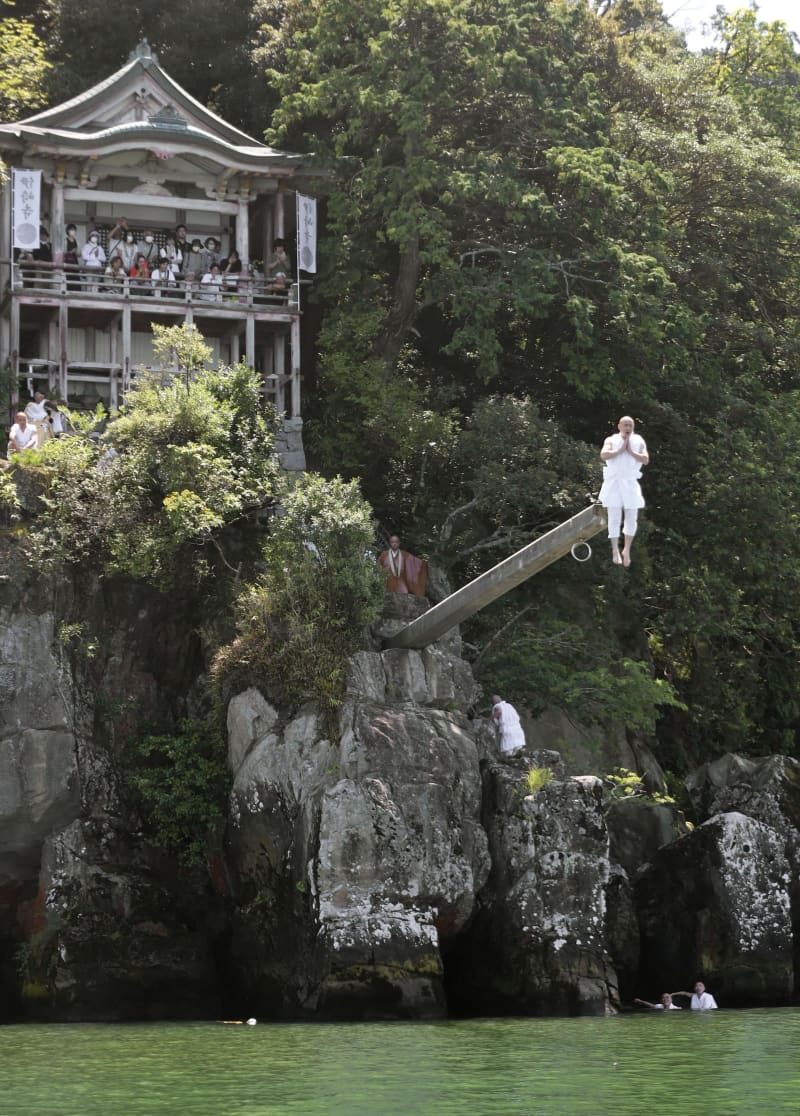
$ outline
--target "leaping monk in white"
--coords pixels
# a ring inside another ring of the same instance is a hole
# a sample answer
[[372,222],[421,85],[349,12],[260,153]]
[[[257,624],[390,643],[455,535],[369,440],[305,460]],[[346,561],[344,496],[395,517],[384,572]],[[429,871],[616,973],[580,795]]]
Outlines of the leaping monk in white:
[[[613,563],[628,568],[631,563],[630,551],[637,527],[638,510],[646,505],[638,481],[643,466],[649,464],[649,455],[643,438],[634,432],[634,419],[625,415],[618,422],[618,433],[610,436],[605,440],[600,455],[604,465],[604,478],[598,499],[608,511],[608,533],[611,545]],[[619,538],[624,509],[624,545],[621,554],[619,548]]]

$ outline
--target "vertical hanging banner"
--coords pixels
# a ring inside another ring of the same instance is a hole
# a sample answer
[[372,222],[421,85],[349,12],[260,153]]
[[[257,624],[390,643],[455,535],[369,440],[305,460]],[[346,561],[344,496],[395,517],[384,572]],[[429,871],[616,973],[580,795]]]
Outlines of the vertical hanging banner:
[[41,181],[42,171],[12,168],[13,211],[12,215],[13,237],[13,247],[28,251],[39,248]]
[[316,257],[317,253],[317,199],[305,196],[298,193],[296,197],[297,201],[297,238],[298,268],[315,274],[317,269]]

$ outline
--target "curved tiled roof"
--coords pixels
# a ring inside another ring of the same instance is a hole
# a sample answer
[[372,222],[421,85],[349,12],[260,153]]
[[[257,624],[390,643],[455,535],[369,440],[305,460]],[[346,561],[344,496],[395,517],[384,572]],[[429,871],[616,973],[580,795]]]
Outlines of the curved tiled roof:
[[[113,74],[81,94],[62,104],[35,114],[15,124],[0,125],[0,133],[34,134],[27,129],[40,129],[40,135],[92,137],[98,139],[106,136],[112,129],[105,127],[91,129],[86,123],[95,107],[99,110],[127,91],[135,92],[137,81],[144,79],[154,85],[162,94],[166,103],[171,103],[206,127],[195,129],[200,135],[217,138],[234,148],[274,155],[274,150],[228,123],[193,97],[179,85],[161,68],[146,41],[139,44],[125,65]],[[131,127],[133,123],[119,127]]]

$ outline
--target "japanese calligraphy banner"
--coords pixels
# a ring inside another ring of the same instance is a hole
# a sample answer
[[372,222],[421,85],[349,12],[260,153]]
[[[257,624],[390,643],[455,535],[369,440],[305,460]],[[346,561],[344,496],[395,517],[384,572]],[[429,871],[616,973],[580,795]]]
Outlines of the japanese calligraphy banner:
[[316,273],[317,267],[316,261],[317,247],[317,202],[315,198],[302,195],[297,193],[297,238],[298,268],[310,273]]
[[15,168],[12,171],[13,210],[12,218],[13,238],[13,247],[29,251],[40,247],[39,229],[40,225],[41,170],[30,170]]

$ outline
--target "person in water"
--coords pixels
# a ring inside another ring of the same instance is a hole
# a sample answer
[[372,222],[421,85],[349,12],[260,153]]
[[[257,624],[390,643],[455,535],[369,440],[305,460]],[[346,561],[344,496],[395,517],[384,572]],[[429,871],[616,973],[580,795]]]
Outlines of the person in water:
[[682,1008],[674,1004],[672,998],[672,994],[668,993],[663,993],[659,1003],[653,1003],[636,997],[633,1001],[634,1004],[646,1007],[655,1010],[682,1010]]
[[705,986],[703,982],[698,980],[695,984],[693,994],[686,991],[676,992],[672,995],[676,995],[691,997],[690,1008],[693,1011],[705,1011],[718,1009],[718,1005],[713,995],[705,990]]

